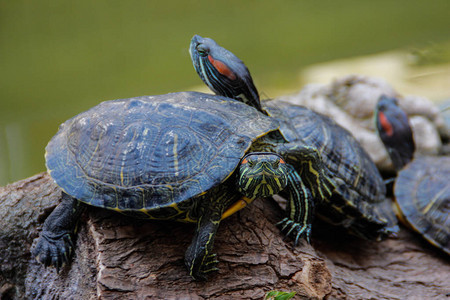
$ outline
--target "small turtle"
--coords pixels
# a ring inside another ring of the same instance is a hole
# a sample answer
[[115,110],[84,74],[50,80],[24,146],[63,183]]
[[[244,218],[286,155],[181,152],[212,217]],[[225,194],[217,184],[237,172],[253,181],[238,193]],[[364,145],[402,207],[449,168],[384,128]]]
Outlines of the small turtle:
[[385,146],[398,173],[394,186],[394,191],[397,215],[404,224],[422,235],[428,241],[450,255],[450,156],[435,157],[419,156],[414,158],[415,145],[407,114],[399,107],[397,99],[382,95],[377,103],[376,112],[376,127],[380,137]]
[[376,115],[376,126],[378,134],[383,143],[396,170],[400,170],[413,159],[414,152],[416,151],[412,131],[407,114],[398,106],[398,100],[395,98],[382,95],[379,100],[375,111]]
[[[331,194],[319,157],[314,149],[301,144],[277,143],[271,135],[280,126],[278,121],[259,112],[255,108],[230,98],[194,92],[182,92],[163,95],[138,97],[104,102],[66,121],[46,147],[46,166],[51,177],[62,190],[62,201],[45,221],[40,237],[32,251],[37,260],[47,266],[54,266],[58,269],[69,260],[74,248],[74,235],[77,222],[86,204],[116,211],[135,217],[198,223],[193,239],[185,254],[185,263],[191,276],[196,279],[205,279],[208,273],[215,270],[218,262],[212,250],[215,235],[221,220],[257,197],[268,197],[284,189],[290,204],[287,209],[286,227],[297,239],[304,232],[309,232],[309,210],[311,193],[316,197]],[[314,183],[314,188],[307,188],[293,167],[283,160],[284,155],[299,157],[299,164],[304,165],[302,177]]]
[[[277,119],[280,123],[280,129],[277,133],[281,136],[280,141],[316,149],[323,163],[324,172],[332,186],[332,194],[320,198],[316,197],[309,202],[317,205],[319,215],[331,223],[343,226],[354,234],[364,238],[379,240],[398,230],[395,216],[390,207],[385,195],[385,186],[382,178],[378,170],[366,152],[349,132],[327,117],[312,111],[304,107],[277,100],[264,101],[261,106],[258,93],[248,70],[240,59],[229,51],[219,46],[214,40],[196,35],[191,39],[190,52],[194,67],[202,80],[217,94],[233,98],[253,106],[261,112]],[[304,167],[298,163],[303,159],[293,152],[283,156],[289,164],[292,164],[301,176],[305,171]],[[307,177],[303,177],[307,187],[312,189],[318,184],[314,181],[309,181]],[[282,230],[289,221],[285,218],[285,222],[281,222]]]

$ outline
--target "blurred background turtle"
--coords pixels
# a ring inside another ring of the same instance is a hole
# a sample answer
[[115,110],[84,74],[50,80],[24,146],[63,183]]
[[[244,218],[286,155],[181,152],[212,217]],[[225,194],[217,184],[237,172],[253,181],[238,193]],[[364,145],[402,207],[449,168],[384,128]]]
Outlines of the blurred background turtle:
[[429,242],[450,255],[450,156],[429,156],[415,155],[415,145],[412,131],[406,112],[400,107],[397,99],[382,94],[377,104],[376,111],[376,127],[380,137],[388,152],[398,174],[394,185],[395,205],[397,214],[402,223],[419,233]]

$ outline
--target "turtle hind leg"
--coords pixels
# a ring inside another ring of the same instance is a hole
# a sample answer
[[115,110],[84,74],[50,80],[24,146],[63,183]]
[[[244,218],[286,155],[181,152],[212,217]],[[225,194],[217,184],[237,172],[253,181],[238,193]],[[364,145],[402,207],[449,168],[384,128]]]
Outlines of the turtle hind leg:
[[185,253],[185,264],[191,277],[197,280],[206,280],[208,274],[218,270],[217,266],[218,262],[216,255],[213,251],[214,242],[216,233],[221,221],[224,212],[230,205],[238,200],[239,195],[233,192],[233,188],[234,180],[229,180],[228,183],[221,185],[212,191],[195,200],[198,205],[195,205],[194,213],[198,218],[194,235],[191,243]]
[[36,259],[39,262],[46,266],[52,266],[59,270],[64,264],[68,263],[71,256],[74,250],[74,237],[78,221],[81,214],[84,209],[84,204],[64,193],[62,196],[62,201],[53,211],[48,217],[44,223],[42,231],[36,245],[32,250],[32,254]]
[[217,216],[219,217],[214,219],[207,216],[201,216],[191,244],[189,246],[185,254],[185,263],[191,276],[197,280],[206,280],[207,274],[218,270],[217,266],[218,262],[216,258],[216,254],[212,253],[213,245],[216,232],[220,223],[220,215]]

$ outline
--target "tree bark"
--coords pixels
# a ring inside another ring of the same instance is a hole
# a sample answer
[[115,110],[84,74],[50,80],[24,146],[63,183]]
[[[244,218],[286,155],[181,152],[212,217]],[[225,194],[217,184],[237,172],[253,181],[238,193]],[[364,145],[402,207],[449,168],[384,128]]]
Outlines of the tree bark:
[[0,189],[0,293],[1,299],[219,299],[262,299],[269,290],[296,291],[296,298],[331,299],[440,299],[450,296],[450,259],[416,235],[403,227],[398,236],[378,243],[353,239],[338,229],[316,222],[313,228],[312,246],[303,241],[298,247],[294,248],[290,239],[283,240],[283,236],[274,225],[282,216],[282,211],[278,203],[270,199],[256,201],[246,209],[222,222],[216,238],[214,250],[218,254],[220,270],[204,282],[196,282],[189,277],[184,265],[184,253],[192,237],[194,226],[178,223],[135,220],[119,214],[96,208],[89,209],[81,218],[75,254],[71,262],[58,273],[52,268],[46,269],[31,257],[30,250],[32,244],[36,239],[45,218],[60,200],[61,192],[45,172]]

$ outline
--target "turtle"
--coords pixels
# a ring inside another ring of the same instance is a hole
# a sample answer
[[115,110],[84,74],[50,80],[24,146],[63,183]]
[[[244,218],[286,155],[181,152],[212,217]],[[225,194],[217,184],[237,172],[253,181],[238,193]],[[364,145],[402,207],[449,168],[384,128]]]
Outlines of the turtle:
[[[192,39],[190,45],[190,53],[194,68],[206,85],[217,94],[226,96],[243,102],[254,107],[263,113],[276,119],[280,122],[280,128],[276,133],[280,136],[279,141],[315,149],[322,163],[324,173],[332,186],[332,193],[320,198],[313,195],[310,201],[311,208],[316,206],[319,217],[333,224],[345,227],[350,233],[366,239],[381,240],[397,232],[398,228],[395,216],[389,205],[383,180],[373,161],[349,131],[340,126],[328,117],[313,111],[305,107],[279,100],[266,100],[261,102],[258,93],[248,69],[240,59],[231,52],[220,46],[212,39],[195,35]],[[302,158],[292,154],[282,157],[302,175],[305,169],[300,163]],[[305,185],[313,190],[316,182],[304,177]],[[285,225],[289,223],[289,218],[279,224],[284,231]]]
[[[277,142],[272,133],[278,131],[279,123],[276,119],[261,113],[253,107],[239,101],[225,97],[195,92],[181,92],[167,94],[106,101],[64,122],[47,146],[45,155],[47,171],[62,191],[62,201],[45,220],[40,236],[32,250],[33,256],[42,264],[59,268],[68,263],[73,252],[77,223],[83,210],[89,206],[101,207],[134,217],[196,223],[196,229],[192,242],[185,252],[185,264],[190,275],[197,280],[206,280],[208,274],[217,270],[218,261],[213,251],[214,237],[221,221],[256,198],[270,196],[284,190],[289,200],[286,222],[287,234],[298,237],[310,227],[309,201],[311,195],[323,197],[331,192],[323,171],[322,163],[315,150],[308,146]],[[301,159],[301,164],[305,165],[302,177],[316,184],[313,188],[306,187],[299,174],[282,158],[292,152]]]
[[380,138],[385,146],[395,168],[397,172],[397,177],[394,184],[395,208],[398,217],[403,224],[417,232],[430,243],[450,255],[450,156],[422,156],[415,154],[415,144],[411,127],[407,115],[399,105],[397,98],[381,95],[377,104],[375,112],[376,127]]

